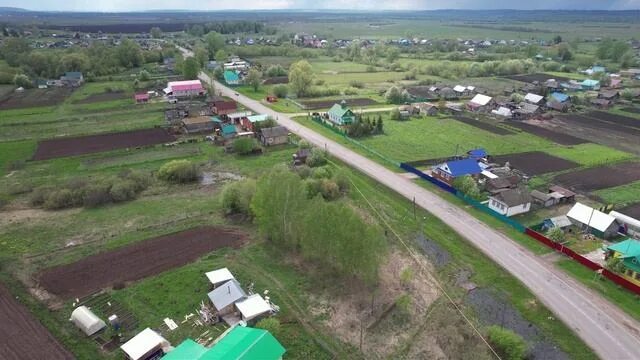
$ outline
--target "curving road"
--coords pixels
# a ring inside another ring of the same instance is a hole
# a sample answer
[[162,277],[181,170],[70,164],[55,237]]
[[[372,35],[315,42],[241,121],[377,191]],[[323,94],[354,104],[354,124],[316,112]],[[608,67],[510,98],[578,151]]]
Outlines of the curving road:
[[[335,157],[364,173],[410,200],[414,199],[419,206],[436,216],[451,228],[518,279],[560,319],[603,359],[612,360],[633,360],[640,359],[640,324],[628,315],[593,291],[582,285],[565,273],[541,259],[500,232],[491,228],[463,210],[400,175],[357,153],[297,123],[285,114],[277,112],[254,100],[240,94],[216,81],[213,81],[216,91],[239,102],[258,113],[270,115],[293,133],[319,147],[324,148]],[[200,79],[210,84],[212,80],[206,73],[200,73]]]

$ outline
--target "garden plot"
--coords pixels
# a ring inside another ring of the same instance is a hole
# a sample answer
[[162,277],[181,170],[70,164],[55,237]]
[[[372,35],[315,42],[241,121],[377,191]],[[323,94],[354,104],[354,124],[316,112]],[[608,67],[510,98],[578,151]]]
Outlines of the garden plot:
[[73,89],[71,88],[50,88],[46,89],[28,89],[23,92],[12,92],[6,97],[0,100],[0,110],[17,109],[33,107],[50,106],[61,104],[72,93]]
[[107,101],[120,100],[129,98],[129,96],[126,92],[122,91],[115,91],[111,92],[107,92],[95,94],[92,94],[84,98],[79,100],[73,101],[74,104],[90,104],[94,103]]
[[637,219],[640,219],[640,203],[636,203],[625,207],[621,209],[617,210],[619,212]]
[[38,283],[49,292],[65,299],[86,296],[102,289],[116,285],[121,285],[155,275],[169,269],[182,266],[197,259],[201,256],[215,250],[225,247],[238,247],[245,243],[247,235],[243,232],[234,229],[215,227],[201,227],[158,237],[131,245],[87,257],[74,263],[58,266],[44,270],[37,275]]
[[152,145],[174,141],[175,137],[169,134],[164,130],[159,128],[146,129],[124,132],[75,137],[70,137],[46,140],[39,142],[36,152],[33,156],[33,160],[43,160],[61,157],[80,155],[133,147],[139,147]]
[[574,136],[554,131],[527,123],[517,122],[510,122],[509,125],[531,134],[547,139],[561,145],[577,145],[585,143],[588,143],[588,141]]
[[509,135],[514,134],[514,132],[488,123],[472,119],[468,117],[462,116],[454,116],[453,118],[456,120],[464,123],[498,135]]
[[614,165],[591,168],[563,174],[556,176],[553,180],[567,187],[586,192],[619,186],[631,183],[640,180],[640,162],[628,162]]
[[491,158],[492,162],[496,162],[500,164],[507,162],[509,162],[511,166],[525,173],[530,176],[533,176],[541,174],[561,171],[579,167],[580,165],[572,161],[556,157],[540,151],[535,151],[531,152],[527,152],[496,156]]
[[0,337],[2,340],[0,343],[0,359],[9,360],[32,359],[64,360],[76,358],[63,347],[40,322],[34,318],[26,307],[17,301],[4,285],[0,283],[0,325]]
[[519,75],[504,76],[505,78],[513,80],[518,81],[529,83],[536,81],[540,82],[544,82],[550,79],[554,79],[558,81],[568,81],[571,79],[564,77],[560,76],[556,76],[542,73],[535,73],[537,74]]

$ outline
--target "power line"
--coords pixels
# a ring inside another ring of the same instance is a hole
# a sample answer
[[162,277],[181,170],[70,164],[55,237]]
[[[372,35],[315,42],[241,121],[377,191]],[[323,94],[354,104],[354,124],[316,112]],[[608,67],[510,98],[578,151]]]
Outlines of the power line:
[[[395,236],[400,242],[424,273],[431,275],[419,259],[420,255],[416,254],[415,250],[410,247],[378,211],[360,189],[355,183],[351,177],[347,176],[350,182],[375,213],[377,216],[384,224]],[[497,359],[501,360],[501,358],[472,322],[436,279],[434,277],[434,283],[447,299],[454,307],[482,341],[483,341]],[[337,168],[337,164],[329,160],[327,161]]]

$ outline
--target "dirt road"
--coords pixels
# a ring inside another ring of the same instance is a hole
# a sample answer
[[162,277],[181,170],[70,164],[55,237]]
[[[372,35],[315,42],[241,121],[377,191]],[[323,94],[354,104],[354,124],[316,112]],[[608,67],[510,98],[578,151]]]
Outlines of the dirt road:
[[[521,281],[560,319],[570,328],[603,359],[627,360],[640,359],[640,324],[601,296],[582,285],[560,270],[541,259],[500,232],[491,228],[456,206],[398,174],[359,154],[295,122],[285,114],[279,113],[266,107],[259,102],[242,95],[214,81],[216,91],[237,101],[259,113],[268,114],[292,132],[321,148],[326,148],[332,155],[397,192],[408,199],[414,199],[418,205],[436,216],[486,255]],[[213,81],[205,74],[201,72],[201,79],[207,83]]]

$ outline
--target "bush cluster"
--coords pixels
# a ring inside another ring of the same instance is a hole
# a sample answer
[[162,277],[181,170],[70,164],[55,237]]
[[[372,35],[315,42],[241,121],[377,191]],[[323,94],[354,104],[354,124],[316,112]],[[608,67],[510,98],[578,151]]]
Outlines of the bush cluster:
[[251,201],[256,190],[256,181],[252,179],[247,179],[240,181],[231,183],[225,186],[222,192],[222,209],[226,215],[241,214],[247,216],[251,216],[251,211],[250,207]]
[[157,174],[158,178],[165,181],[175,183],[187,183],[195,181],[198,179],[199,175],[198,171],[195,165],[191,161],[185,160],[173,160],[163,165],[159,170]]
[[140,172],[126,171],[113,178],[99,180],[73,179],[63,186],[42,186],[34,189],[31,195],[30,202],[32,206],[40,206],[46,209],[52,210],[83,206],[89,208],[98,207],[107,204],[128,201],[136,198],[138,194],[147,188],[151,182],[151,178],[148,173]]

